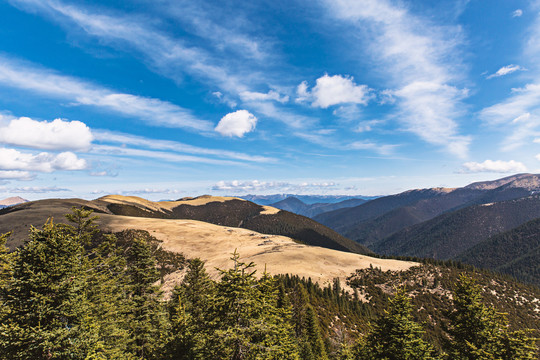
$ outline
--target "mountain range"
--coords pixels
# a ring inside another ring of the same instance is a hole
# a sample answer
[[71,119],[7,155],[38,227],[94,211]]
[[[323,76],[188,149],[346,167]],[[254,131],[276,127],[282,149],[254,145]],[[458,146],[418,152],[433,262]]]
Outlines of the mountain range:
[[[343,235],[368,247],[380,255],[408,256],[439,259],[457,259],[473,263],[470,250],[479,244],[485,253],[489,253],[496,259],[506,251],[503,246],[494,246],[495,242],[491,238],[540,217],[540,176],[533,174],[518,174],[493,181],[477,182],[461,188],[438,188],[411,190],[398,194],[378,198],[357,206],[322,213],[312,217],[317,221],[332,228]],[[529,262],[514,263],[512,274],[529,274],[524,277],[530,280],[530,273],[535,271],[524,268]],[[534,244],[527,246],[515,246],[517,252],[516,256],[528,258]],[[510,273],[505,266],[495,266],[489,268]],[[535,283],[540,284],[540,278],[536,277]],[[536,234],[540,237],[540,229]]]

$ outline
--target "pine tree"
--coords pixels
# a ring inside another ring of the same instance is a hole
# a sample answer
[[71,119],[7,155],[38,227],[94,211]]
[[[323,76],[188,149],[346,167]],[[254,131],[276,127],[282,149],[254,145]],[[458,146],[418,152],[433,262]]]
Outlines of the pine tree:
[[449,331],[451,338],[449,345],[449,358],[459,360],[511,360],[522,360],[535,359],[537,350],[534,339],[529,338],[526,331],[508,332],[507,327],[507,320],[492,307],[482,304],[481,289],[472,278],[461,275],[455,289],[453,298],[454,310],[450,315],[451,325]]
[[17,252],[13,266],[13,277],[6,293],[6,298],[10,312],[9,320],[6,331],[0,334],[3,355],[11,359],[84,359],[97,345],[99,336],[91,320],[91,307],[87,297],[88,285],[85,280],[86,260],[82,246],[70,233],[50,220],[44,226],[42,231],[31,227],[30,240]]
[[214,296],[214,283],[209,277],[204,267],[204,262],[199,259],[192,259],[189,263],[187,272],[183,279],[182,283],[174,289],[171,301],[169,303],[169,309],[171,326],[167,348],[167,356],[171,359],[198,359],[203,357],[196,355],[203,352],[206,347],[206,343],[209,337],[210,325],[213,321],[210,317],[211,312],[209,308],[210,299]]
[[127,252],[127,268],[128,286],[130,299],[129,310],[129,327],[131,340],[127,347],[139,358],[144,359],[149,359],[159,348],[164,342],[163,335],[165,330],[166,320],[165,312],[160,301],[161,297],[161,293],[158,286],[153,284],[159,280],[159,274],[156,267],[156,261],[152,254],[149,244],[143,239],[135,238],[131,244]]
[[311,346],[311,351],[313,355],[316,359],[324,360],[328,358],[323,338],[321,334],[319,323],[317,316],[312,306],[309,303],[306,307],[306,315],[304,329],[305,327],[305,342]]
[[208,324],[211,329],[207,343],[202,358],[207,359],[229,359],[233,360],[254,359],[298,359],[292,335],[292,327],[285,322],[277,308],[277,290],[273,281],[268,275],[259,280],[254,277],[255,272],[253,263],[246,264],[240,261],[236,250],[232,258],[234,267],[226,271],[221,270],[222,277],[216,286],[216,291],[210,306],[214,321]]
[[374,323],[370,331],[365,337],[361,338],[355,349],[355,355],[358,359],[373,360],[429,360],[438,358],[432,346],[422,339],[423,331],[420,325],[415,322],[412,318],[412,306],[409,298],[404,290],[399,290],[394,297],[390,300],[389,307],[385,312],[385,314]]

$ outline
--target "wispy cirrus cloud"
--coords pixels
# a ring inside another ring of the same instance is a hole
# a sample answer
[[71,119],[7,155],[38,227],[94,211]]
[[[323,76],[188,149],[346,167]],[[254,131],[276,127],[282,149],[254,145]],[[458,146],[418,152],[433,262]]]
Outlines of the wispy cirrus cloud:
[[9,188],[3,189],[9,193],[32,193],[39,194],[55,192],[71,192],[72,190],[65,188],[61,188],[56,186],[40,187],[32,186],[28,186],[30,187],[23,187]]
[[440,27],[414,15],[406,7],[387,0],[370,0],[361,2],[350,0],[324,1],[332,16],[353,27],[354,31],[363,33],[373,40],[368,47],[372,57],[380,62],[391,77],[390,84],[396,88],[389,93],[396,98],[395,104],[398,108],[397,117],[407,130],[417,135],[426,142],[440,146],[461,157],[466,156],[471,139],[467,136],[460,135],[458,120],[462,114],[460,110],[462,106],[461,100],[467,95],[467,91],[455,85],[462,77],[458,70],[461,65],[456,56],[460,42],[461,33],[458,27]]
[[180,82],[186,73],[193,75],[217,85],[223,90],[236,93],[249,90],[245,83],[251,75],[247,73],[239,76],[231,71],[210,53],[199,47],[187,45],[183,40],[171,36],[150,26],[144,15],[123,15],[107,14],[104,9],[96,10],[86,7],[69,5],[60,1],[48,0],[11,0],[11,3],[31,12],[39,12],[47,15],[70,30],[70,26],[66,25],[66,21],[77,26],[89,36],[97,38],[103,43],[125,50],[133,51],[143,56],[144,61],[156,71],[168,77]]
[[124,116],[136,117],[150,125],[159,126],[185,128],[198,131],[211,131],[212,127],[211,122],[198,119],[188,110],[166,101],[124,93],[120,93],[104,87],[99,86],[83,80],[59,74],[51,70],[0,56],[0,84],[33,92],[50,97],[64,99],[70,101],[75,105],[87,105],[111,111]]
[[92,130],[95,140],[101,143],[112,143],[119,144],[123,146],[140,147],[148,149],[173,152],[178,153],[185,153],[197,155],[214,156],[220,158],[253,162],[269,163],[276,162],[277,159],[265,156],[253,155],[222,149],[216,149],[199,147],[175,141],[154,139],[123,133],[115,132],[104,130]]
[[[500,102],[485,108],[479,112],[479,117],[485,124],[502,131],[507,135],[503,141],[503,150],[511,150],[524,145],[528,143],[531,139],[540,135],[540,69],[534,61],[527,65],[529,82],[520,88],[513,88],[506,99]],[[524,39],[524,45],[523,60],[530,59],[537,59],[540,54],[540,15],[539,13],[529,29],[529,37]],[[538,9],[540,8],[540,1],[536,1],[532,5]]]
[[504,76],[513,73],[517,71],[521,71],[525,70],[525,69],[518,65],[511,64],[506,66],[502,67],[494,73],[486,77],[487,79],[491,79],[491,78]]

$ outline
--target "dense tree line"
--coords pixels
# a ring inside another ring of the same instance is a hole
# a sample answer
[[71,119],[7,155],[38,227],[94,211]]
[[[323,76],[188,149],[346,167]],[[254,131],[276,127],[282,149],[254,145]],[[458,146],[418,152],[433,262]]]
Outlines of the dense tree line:
[[[210,280],[202,261],[195,259],[188,262],[182,257],[166,254],[143,232],[131,232],[114,235],[101,233],[95,228],[91,211],[76,208],[72,214],[67,215],[70,225],[58,224],[50,220],[40,229],[32,228],[28,240],[24,246],[10,253],[5,246],[8,235],[0,236],[0,359],[232,359],[289,359],[293,360],[336,359],[348,360],[357,359],[536,359],[536,342],[527,331],[508,331],[506,320],[492,308],[483,304],[478,286],[469,277],[462,277],[456,287],[447,342],[441,352],[426,339],[422,325],[414,321],[411,301],[405,290],[396,291],[382,316],[373,317],[367,305],[359,301],[358,294],[348,296],[337,279],[330,287],[322,289],[315,283],[288,276],[272,277],[266,273],[256,276],[253,263],[243,263],[236,251],[232,256],[230,269],[221,271],[220,280]],[[317,315],[331,306],[349,315],[353,323],[358,321],[371,322],[369,328],[332,344],[327,333],[331,320]],[[187,262],[186,275],[166,301],[158,285],[166,270],[176,269]]]

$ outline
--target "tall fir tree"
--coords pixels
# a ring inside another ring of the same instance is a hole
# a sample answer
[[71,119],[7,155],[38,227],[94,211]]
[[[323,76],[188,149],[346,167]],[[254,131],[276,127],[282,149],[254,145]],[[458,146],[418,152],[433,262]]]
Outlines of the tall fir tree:
[[152,253],[150,245],[144,239],[134,238],[127,251],[127,270],[126,270],[129,294],[128,320],[130,335],[130,341],[127,348],[140,359],[150,359],[160,351],[160,347],[164,345],[165,341],[164,335],[166,330],[166,313],[161,300],[161,292],[155,283],[159,280],[159,273],[156,267],[156,261]]
[[292,331],[283,318],[276,316],[277,294],[275,286],[267,276],[258,281],[255,276],[254,263],[247,264],[240,261],[236,250],[232,257],[233,267],[227,271],[221,270],[222,275],[221,279],[216,285],[216,291],[210,306],[211,311],[214,321],[208,324],[211,329],[203,357],[207,359],[228,359],[233,360],[256,359],[289,359],[294,360],[298,359],[294,341],[291,339]]
[[368,334],[361,338],[355,349],[355,355],[357,359],[374,360],[433,360],[441,358],[436,353],[433,347],[422,338],[424,332],[421,326],[413,320],[411,313],[412,307],[410,300],[405,291],[401,289],[390,299],[389,306],[384,315],[377,319]]
[[538,350],[535,344],[535,339],[529,337],[526,330],[512,332],[508,331],[508,322],[502,314],[498,314],[492,306],[486,306],[482,301],[481,289],[472,278],[461,275],[454,291],[453,298],[454,309],[450,314],[451,325],[449,331],[451,338],[448,344],[449,359],[462,360],[529,360],[536,359]]
[[99,337],[91,317],[91,306],[87,297],[88,287],[84,273],[87,268],[84,250],[79,241],[63,228],[49,220],[41,230],[32,227],[29,241],[17,252],[13,266],[13,278],[6,292],[6,300],[9,306],[10,314],[7,330],[0,335],[3,348],[2,353],[10,359],[83,359],[97,346]]

